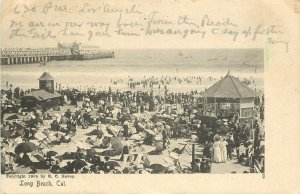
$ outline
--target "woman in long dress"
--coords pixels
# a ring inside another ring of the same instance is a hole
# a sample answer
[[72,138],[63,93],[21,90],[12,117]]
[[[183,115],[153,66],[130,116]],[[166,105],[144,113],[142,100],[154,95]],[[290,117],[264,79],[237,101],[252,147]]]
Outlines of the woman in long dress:
[[219,140],[218,140],[214,142],[213,147],[213,161],[217,163],[222,162],[221,157],[220,142]]
[[228,144],[226,140],[225,141],[225,137],[222,137],[220,143],[221,160],[224,164],[227,160],[227,147],[226,147]]

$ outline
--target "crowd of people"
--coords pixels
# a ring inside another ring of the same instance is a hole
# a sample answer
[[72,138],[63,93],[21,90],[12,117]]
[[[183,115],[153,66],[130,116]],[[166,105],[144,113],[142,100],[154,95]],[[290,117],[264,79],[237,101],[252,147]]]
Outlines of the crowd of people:
[[[43,107],[37,107],[25,108],[20,99],[31,90],[26,91],[18,88],[1,91],[1,110],[1,155],[4,159],[2,173],[17,172],[18,165],[24,165],[30,167],[32,173],[36,173],[38,169],[47,169],[54,173],[182,173],[197,172],[210,173],[212,163],[219,163],[236,158],[240,164],[252,166],[254,159],[263,161],[263,152],[260,144],[264,139],[261,124],[264,118],[259,118],[252,122],[239,123],[238,113],[228,119],[210,118],[205,116],[203,106],[198,103],[197,90],[186,93],[174,93],[167,91],[162,95],[155,94],[151,91],[114,91],[110,88],[106,91],[98,91],[94,88],[88,88],[84,91],[69,88],[60,90],[63,105],[55,108]],[[203,147],[203,156],[194,160],[191,168],[184,168],[180,163],[179,157],[183,152],[183,148],[177,145],[172,147],[172,142],[183,139],[187,139],[191,142]],[[71,143],[79,132],[93,128],[93,130],[87,130],[85,142],[76,142],[78,149],[58,155],[52,146]],[[137,83],[132,81],[130,88],[140,84],[146,87],[153,85],[167,84],[172,80],[166,77],[158,81],[149,79],[144,82]],[[169,160],[163,164],[151,164],[148,154],[158,155],[168,153]],[[129,154],[135,152],[140,151],[139,157],[125,158]],[[263,104],[260,100],[258,109],[263,116]],[[31,156],[36,154],[39,162],[33,162]],[[10,114],[15,113],[12,118],[5,118],[5,114]],[[121,167],[124,161],[130,163],[125,167]],[[148,146],[154,149],[148,151],[143,149]],[[116,162],[111,159],[115,157],[122,162]],[[16,148],[20,145],[26,146],[19,150]],[[201,78],[195,78],[199,81],[201,82]],[[173,79],[180,81],[179,77]]]

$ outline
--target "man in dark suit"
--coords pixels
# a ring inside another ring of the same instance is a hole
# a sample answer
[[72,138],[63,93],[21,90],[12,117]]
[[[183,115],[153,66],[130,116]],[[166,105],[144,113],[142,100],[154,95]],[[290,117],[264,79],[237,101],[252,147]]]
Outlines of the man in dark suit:
[[227,143],[228,143],[226,147],[227,147],[227,156],[231,161],[232,159],[232,153],[234,146],[235,142],[234,144],[234,138],[232,133],[231,132],[228,134]]

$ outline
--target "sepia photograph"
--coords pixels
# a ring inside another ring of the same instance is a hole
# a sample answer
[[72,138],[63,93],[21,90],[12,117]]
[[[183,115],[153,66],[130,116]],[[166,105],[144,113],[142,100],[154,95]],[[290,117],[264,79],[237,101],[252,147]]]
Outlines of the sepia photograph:
[[254,194],[277,193],[300,193],[300,174],[299,85],[300,81],[299,46],[300,37],[299,28],[299,0],[272,1],[268,0],[118,0],[1,0],[0,5],[0,46],[1,132],[0,136],[1,156],[0,193],[10,194],[69,193],[175,194],[220,193]]
[[69,43],[61,42],[51,48],[9,48],[1,50],[2,71],[1,120],[1,133],[2,173],[23,174],[30,173],[65,173],[126,174],[149,173],[153,174],[186,173],[264,173],[264,49],[203,49],[105,50],[99,46],[87,45],[79,42]]

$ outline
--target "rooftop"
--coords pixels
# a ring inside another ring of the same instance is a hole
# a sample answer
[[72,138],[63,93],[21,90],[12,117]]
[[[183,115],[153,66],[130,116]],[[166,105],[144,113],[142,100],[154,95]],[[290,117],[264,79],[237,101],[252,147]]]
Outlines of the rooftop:
[[42,90],[35,90],[25,95],[26,96],[31,96],[35,98],[40,101],[49,99],[56,98],[61,96],[60,94],[56,92],[52,93],[46,91],[41,89]]
[[255,97],[257,96],[256,92],[249,87],[243,83],[237,78],[231,75],[229,71],[228,71],[227,75],[202,93],[201,95],[204,97],[224,98],[242,98]]
[[48,72],[44,72],[40,78],[37,80],[55,80],[55,78],[49,73]]

